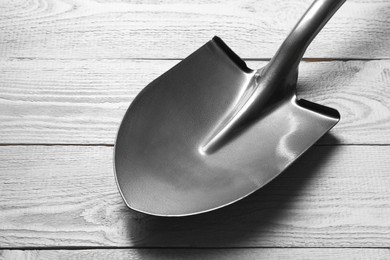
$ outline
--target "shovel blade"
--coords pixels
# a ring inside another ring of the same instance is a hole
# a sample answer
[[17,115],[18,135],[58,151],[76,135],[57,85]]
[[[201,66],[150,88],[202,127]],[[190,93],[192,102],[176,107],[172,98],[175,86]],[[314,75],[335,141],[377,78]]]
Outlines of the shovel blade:
[[150,214],[164,216],[179,216],[190,215],[208,211],[230,204],[248,195],[263,186],[278,175],[338,122],[340,116],[336,110],[302,100],[298,101],[294,95],[284,97],[265,110],[261,116],[236,135],[215,152],[211,154],[203,154],[199,149],[210,131],[232,112],[243,94],[252,83],[255,72],[246,67],[245,63],[218,39],[213,39],[177,65],[148,85],[136,98],[128,109],[119,129],[115,146],[114,164],[118,186],[124,200],[130,208]]

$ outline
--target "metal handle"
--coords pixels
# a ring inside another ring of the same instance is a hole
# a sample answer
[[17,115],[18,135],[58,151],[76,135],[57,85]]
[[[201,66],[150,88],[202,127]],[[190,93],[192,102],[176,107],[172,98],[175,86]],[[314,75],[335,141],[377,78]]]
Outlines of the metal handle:
[[325,25],[334,14],[343,4],[347,0],[316,0],[305,13],[290,33],[268,65],[263,72],[264,77],[272,77],[267,79],[272,81],[272,83],[279,84],[283,82],[277,82],[279,78],[284,78],[290,75],[296,74],[299,63],[309,45],[318,33]]
[[227,138],[231,138],[233,132],[240,127],[247,121],[259,116],[259,112],[266,106],[274,103],[283,98],[290,98],[295,97],[295,88],[297,80],[299,62],[311,42],[318,33],[338,9],[346,0],[316,0],[310,7],[303,16],[276,53],[267,66],[259,70],[260,77],[256,77],[256,84],[250,86],[246,95],[240,101],[232,112],[218,128],[213,132],[199,150],[203,153],[209,153],[215,151]]

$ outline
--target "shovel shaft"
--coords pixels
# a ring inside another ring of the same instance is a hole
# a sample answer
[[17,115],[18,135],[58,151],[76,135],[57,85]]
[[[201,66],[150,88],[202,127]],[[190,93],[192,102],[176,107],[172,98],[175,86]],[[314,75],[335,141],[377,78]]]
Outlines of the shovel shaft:
[[268,65],[263,72],[266,81],[270,81],[271,85],[278,86],[286,85],[280,80],[287,79],[297,73],[298,66],[307,48],[319,32],[334,14],[343,4],[347,0],[315,0],[314,2],[305,13],[290,33]]
[[216,129],[210,137],[206,138],[206,142],[201,146],[200,151],[204,154],[212,153],[233,137],[234,133],[255,118],[259,118],[266,107],[270,107],[283,99],[295,99],[295,89],[297,80],[299,63],[310,43],[338,9],[347,0],[316,0],[306,12],[297,24],[266,67],[258,71],[255,78],[255,84],[249,86],[246,92],[248,94],[241,98],[238,104]]

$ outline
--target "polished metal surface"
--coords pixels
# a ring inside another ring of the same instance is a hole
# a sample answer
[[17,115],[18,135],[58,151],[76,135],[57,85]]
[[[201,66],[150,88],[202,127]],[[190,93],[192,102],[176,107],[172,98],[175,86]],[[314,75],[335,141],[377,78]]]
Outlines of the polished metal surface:
[[267,66],[259,70],[252,70],[217,37],[214,38],[174,67],[151,83],[138,95],[129,108],[121,124],[116,140],[114,164],[118,186],[124,200],[130,208],[149,214],[164,216],[183,216],[209,211],[235,202],[260,188],[278,175],[339,121],[340,115],[336,110],[306,101],[297,99],[295,92],[299,63],[308,45],[345,0],[316,0],[282,45],[277,53]]

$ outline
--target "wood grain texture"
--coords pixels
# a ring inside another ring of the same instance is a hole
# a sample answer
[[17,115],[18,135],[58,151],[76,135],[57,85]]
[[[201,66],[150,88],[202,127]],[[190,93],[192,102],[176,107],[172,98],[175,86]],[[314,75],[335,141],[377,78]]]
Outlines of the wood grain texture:
[[207,259],[213,260],[228,259],[265,259],[270,260],[274,259],[283,260],[330,260],[339,259],[348,260],[352,259],[357,260],[384,260],[390,258],[390,249],[363,249],[359,248],[351,249],[343,249],[327,248],[323,249],[315,248],[286,248],[282,249],[276,248],[247,249],[237,248],[233,249],[115,249],[79,250],[0,250],[0,260],[41,260],[46,259],[50,260],[61,259],[75,259],[86,260],[91,259],[95,260],[108,259],[124,260],[149,259],[159,259],[163,260],[182,259],[198,259],[202,260]]
[[165,218],[149,216],[129,210],[122,201],[116,187],[112,166],[112,147],[96,146],[1,146],[0,154],[0,248],[33,247],[140,247],[387,247],[390,242],[390,175],[389,146],[324,146],[314,147],[291,167],[275,180],[252,195],[234,204],[216,211],[191,217],[177,218]]
[[[270,58],[312,1],[308,0],[288,0],[236,1],[232,0],[194,1],[109,1],[81,0],[77,1],[59,0],[19,0],[15,1],[0,1],[0,57],[77,58],[181,58],[185,57],[216,35],[222,37],[240,56],[248,58]],[[349,0],[339,11],[318,36],[308,50],[306,57],[325,58],[390,58],[390,2],[386,0]]]
[[[390,0],[348,0],[314,41],[305,56],[314,62],[302,62],[298,90],[300,97],[336,108],[341,112],[342,121],[318,143],[326,145],[314,147],[276,180],[249,197],[228,207],[202,215],[183,218],[158,218],[135,212],[126,208],[116,187],[112,164],[114,138],[121,119],[132,100],[147,84],[216,35],[220,37],[242,57],[250,59],[249,65],[254,68],[262,67],[266,62],[257,61],[271,58],[292,27],[313,0],[261,0],[241,1],[231,0],[163,1],[113,0],[17,0],[0,2],[0,249],[40,248],[45,250],[0,250],[0,259],[193,259],[390,259],[390,229],[390,160],[390,59],[390,18]],[[95,249],[106,247],[136,247],[128,249]],[[362,59],[354,61],[340,61],[346,59]],[[167,247],[153,249],[143,247]]]
[[[23,60],[17,59],[0,62],[0,143],[28,144],[113,144],[119,125],[126,110],[133,99],[147,84],[179,61],[133,60]],[[298,92],[300,97],[339,109],[342,117],[340,123],[332,130],[333,138],[324,138],[320,143],[327,144],[390,144],[390,61],[332,61],[330,62],[305,62],[301,63]],[[251,61],[247,64],[253,68],[260,68],[267,63]]]

